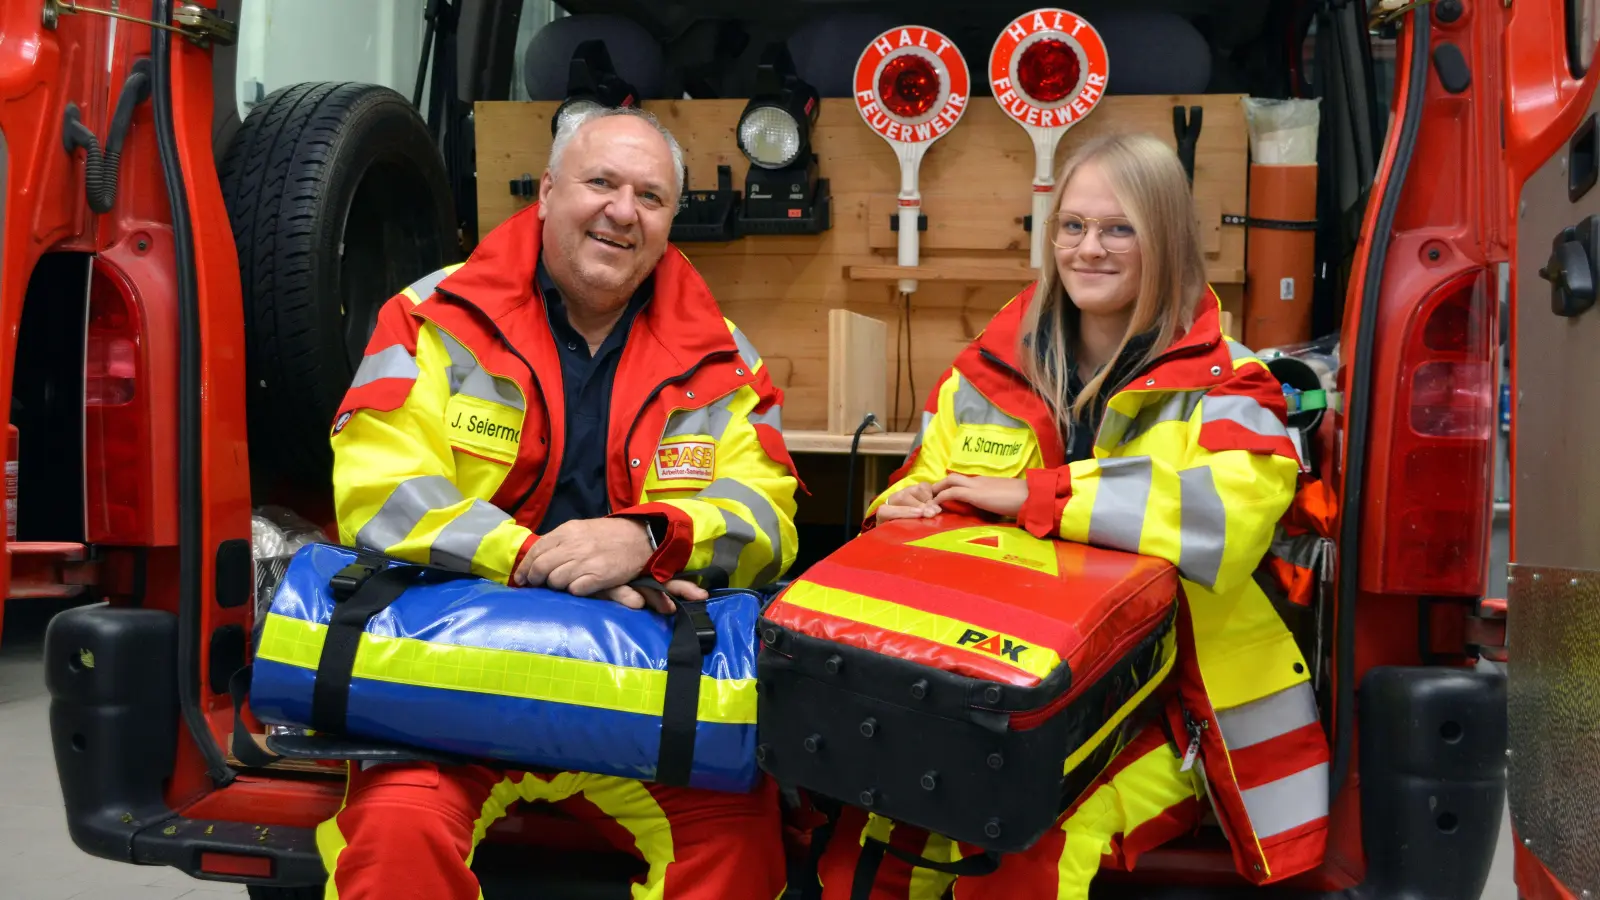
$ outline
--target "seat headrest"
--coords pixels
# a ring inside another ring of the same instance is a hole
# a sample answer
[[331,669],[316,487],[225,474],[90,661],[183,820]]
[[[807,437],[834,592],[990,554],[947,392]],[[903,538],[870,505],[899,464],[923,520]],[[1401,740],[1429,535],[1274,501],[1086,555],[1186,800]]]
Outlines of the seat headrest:
[[619,16],[604,14],[584,14],[555,19],[535,32],[526,50],[523,76],[526,90],[531,100],[560,100],[565,98],[571,58],[574,50],[584,40],[603,39],[616,72],[639,92],[639,99],[661,99],[666,80],[666,69],[661,44],[639,24]]

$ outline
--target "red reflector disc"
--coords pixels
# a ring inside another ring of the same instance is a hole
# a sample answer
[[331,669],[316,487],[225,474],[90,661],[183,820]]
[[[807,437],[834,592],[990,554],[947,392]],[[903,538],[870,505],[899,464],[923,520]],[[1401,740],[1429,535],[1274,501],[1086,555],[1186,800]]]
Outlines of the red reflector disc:
[[915,119],[927,113],[939,98],[940,80],[938,72],[927,59],[916,53],[904,53],[888,61],[879,78],[878,93],[884,105],[891,113],[904,119]]
[[1023,52],[1017,66],[1017,80],[1020,87],[1035,101],[1047,104],[1056,102],[1076,91],[1081,74],[1079,55],[1061,39],[1045,38],[1032,43]]

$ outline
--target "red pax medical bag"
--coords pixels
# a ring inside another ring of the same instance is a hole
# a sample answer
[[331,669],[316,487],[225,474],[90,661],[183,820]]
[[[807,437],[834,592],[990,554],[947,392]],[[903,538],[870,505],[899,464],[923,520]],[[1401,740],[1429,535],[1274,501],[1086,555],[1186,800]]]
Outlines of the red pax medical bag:
[[783,787],[802,788],[996,853],[1024,851],[1049,830],[1130,737],[1129,717],[1160,684],[1174,666],[1179,580],[1172,564],[1155,558],[1033,536],[1017,527],[942,514],[932,519],[889,521],[869,530],[813,566],[779,593],[759,621],[757,759]]

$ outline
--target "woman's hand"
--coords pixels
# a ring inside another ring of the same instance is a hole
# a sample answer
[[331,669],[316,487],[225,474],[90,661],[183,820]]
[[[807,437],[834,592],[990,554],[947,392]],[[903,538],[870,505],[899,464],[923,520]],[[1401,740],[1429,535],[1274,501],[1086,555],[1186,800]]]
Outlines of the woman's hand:
[[932,486],[932,502],[936,507],[951,502],[964,502],[976,508],[992,513],[1009,517],[1016,517],[1027,498],[1028,490],[1026,481],[1020,478],[1011,478],[950,474]]
[[941,509],[933,500],[934,491],[932,486],[924,481],[899,491],[889,496],[876,512],[876,517],[879,522],[899,519],[932,517],[940,513]]

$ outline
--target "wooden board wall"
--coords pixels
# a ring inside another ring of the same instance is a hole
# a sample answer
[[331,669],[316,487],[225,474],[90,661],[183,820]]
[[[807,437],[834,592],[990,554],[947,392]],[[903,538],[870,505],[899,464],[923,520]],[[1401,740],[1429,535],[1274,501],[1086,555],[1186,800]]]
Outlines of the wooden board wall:
[[[994,280],[997,266],[1026,266],[1028,236],[1021,223],[1030,210],[1034,155],[1029,137],[988,98],[974,98],[960,123],[928,151],[919,174],[928,229],[922,236],[921,263],[988,280],[924,280],[910,299],[910,367],[904,366],[904,306],[892,281],[861,267],[893,266],[895,259],[888,219],[899,184],[898,164],[890,147],[863,124],[850,99],[824,99],[812,141],[833,194],[832,228],[817,236],[754,236],[723,244],[685,243],[680,246],[707,280],[725,313],[757,344],[785,396],[785,429],[827,428],[828,309],[843,308],[889,322],[888,389],[892,429],[908,430],[936,378],[997,310],[1027,282],[1025,278]],[[1088,137],[1113,130],[1151,132],[1173,146],[1172,108],[1204,106],[1204,127],[1196,147],[1195,193],[1206,238],[1209,276],[1229,308],[1237,311],[1244,278],[1244,228],[1220,225],[1221,215],[1247,212],[1247,134],[1239,95],[1111,96],[1063,138],[1056,154],[1058,162]],[[554,102],[499,101],[476,104],[479,231],[487,232],[530,201],[510,194],[509,182],[526,174],[538,179],[548,158]],[[748,164],[737,147],[734,131],[745,100],[662,100],[646,104],[685,146],[690,188],[714,188],[717,164],[730,165],[740,191]]]

